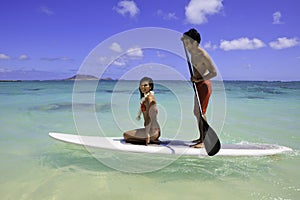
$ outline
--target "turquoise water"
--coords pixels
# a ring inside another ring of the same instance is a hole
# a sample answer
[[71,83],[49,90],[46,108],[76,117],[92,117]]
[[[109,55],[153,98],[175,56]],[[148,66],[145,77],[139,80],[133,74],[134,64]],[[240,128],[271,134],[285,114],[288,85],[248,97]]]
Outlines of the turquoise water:
[[[95,154],[83,147],[63,143],[50,138],[47,133],[53,131],[68,133],[77,133],[91,135],[101,134],[108,136],[121,136],[122,131],[142,126],[142,122],[135,121],[138,101],[137,82],[133,81],[116,83],[108,81],[101,83],[94,89],[84,82],[85,89],[73,92],[74,81],[45,81],[41,82],[0,82],[0,112],[0,156],[1,160],[0,193],[1,199],[169,199],[300,199],[300,175],[299,171],[300,159],[299,153],[300,145],[299,123],[300,115],[300,82],[249,82],[229,81],[222,84],[214,83],[214,95],[208,111],[209,122],[217,131],[222,143],[238,143],[242,142],[269,143],[287,146],[293,149],[292,153],[273,156],[259,157],[212,157],[208,158],[188,157],[164,157],[157,160],[154,155],[142,157],[149,168],[141,168],[138,162],[124,163],[131,155],[117,155],[102,150]],[[194,118],[192,114],[193,92],[188,82],[170,82],[157,83],[155,93],[159,108],[159,119],[162,129],[162,137],[186,139],[194,139],[198,136]],[[171,161],[163,166],[155,167],[154,165],[161,164],[162,159]],[[71,110],[75,103],[75,114]],[[135,172],[134,167],[140,167]],[[90,92],[86,88],[91,88]]]

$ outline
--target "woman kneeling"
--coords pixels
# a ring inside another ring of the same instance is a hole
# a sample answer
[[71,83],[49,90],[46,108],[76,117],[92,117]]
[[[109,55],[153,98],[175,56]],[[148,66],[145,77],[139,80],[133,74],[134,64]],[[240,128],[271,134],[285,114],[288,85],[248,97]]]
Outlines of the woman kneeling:
[[154,89],[154,84],[152,79],[147,77],[145,77],[140,80],[140,84],[139,88],[141,99],[139,114],[138,113],[137,119],[140,120],[140,115],[143,114],[144,122],[144,128],[137,129],[125,132],[123,135],[126,142],[137,144],[150,144],[148,143],[160,144],[159,138],[161,133],[160,132],[160,128],[159,124],[157,120],[158,110],[156,105],[156,101],[154,96],[153,87]]

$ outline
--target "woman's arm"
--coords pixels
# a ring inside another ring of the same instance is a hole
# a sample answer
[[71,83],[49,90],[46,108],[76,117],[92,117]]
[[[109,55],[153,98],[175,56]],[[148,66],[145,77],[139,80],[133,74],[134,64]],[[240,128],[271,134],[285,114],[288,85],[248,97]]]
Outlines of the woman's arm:
[[149,120],[148,125],[147,123],[145,127],[146,139],[146,144],[149,144],[150,142],[150,132],[151,128],[154,124],[154,123],[157,119],[157,113],[156,102],[154,98],[155,97],[150,97],[148,98],[149,106],[149,110],[148,112],[149,116]]

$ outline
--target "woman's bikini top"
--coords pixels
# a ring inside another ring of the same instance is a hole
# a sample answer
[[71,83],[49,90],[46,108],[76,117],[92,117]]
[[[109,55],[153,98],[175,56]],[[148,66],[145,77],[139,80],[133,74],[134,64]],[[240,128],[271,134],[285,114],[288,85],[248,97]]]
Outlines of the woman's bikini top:
[[146,111],[146,107],[144,103],[145,102],[141,103],[141,111],[144,112]]

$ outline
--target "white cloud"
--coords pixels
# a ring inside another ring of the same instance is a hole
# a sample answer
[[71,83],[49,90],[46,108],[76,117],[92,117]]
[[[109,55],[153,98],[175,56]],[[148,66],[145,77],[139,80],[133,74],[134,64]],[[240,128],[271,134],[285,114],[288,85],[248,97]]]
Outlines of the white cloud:
[[119,66],[125,66],[126,64],[126,62],[122,60],[117,60],[113,62],[114,65]]
[[174,20],[178,19],[178,18],[175,13],[165,13],[161,10],[157,10],[156,14],[159,18],[160,17],[165,20]]
[[54,14],[54,12],[48,8],[44,6],[41,6],[40,8],[40,12],[49,16]]
[[30,59],[29,56],[25,55],[27,54],[23,54],[19,56],[18,59],[19,60],[29,60]]
[[0,68],[0,73],[4,73],[11,72],[13,71],[6,68]]
[[[131,47],[133,48],[129,48],[125,53],[118,57],[114,56],[101,56],[96,58],[97,63],[102,66],[113,65],[120,67],[125,66],[129,64],[131,60],[134,60],[142,58],[144,55],[142,49],[138,47]],[[111,46],[115,47],[119,46],[117,45],[113,43],[115,45],[111,45]],[[115,50],[117,50],[115,49],[121,50],[117,48],[116,49],[112,48]]]
[[265,46],[265,44],[260,40],[256,38],[255,38],[251,40],[248,38],[240,38],[235,40],[227,41],[225,40],[221,41],[220,48],[226,51],[233,50],[249,50],[261,48]]
[[[122,56],[114,60],[112,64],[118,66],[126,66],[127,65],[129,61],[127,56],[125,55]],[[111,58],[112,60],[115,58]]]
[[111,50],[119,53],[123,51],[120,45],[121,44],[116,43],[118,42],[113,42],[115,43],[112,43],[110,47],[109,47]]
[[101,57],[97,57],[96,61],[99,65],[104,66],[110,65],[111,64],[119,66],[123,66],[126,65],[126,60],[122,57],[116,59],[116,57],[112,56],[108,57],[104,56],[99,56]]
[[167,13],[164,17],[165,21],[166,20],[178,19],[175,13]]
[[218,46],[211,43],[212,42],[209,42],[205,43],[203,47],[204,47],[204,49],[214,50],[218,48]]
[[108,57],[100,56],[101,57],[97,57],[96,62],[97,60],[97,63],[102,65],[106,65],[110,63],[110,61]]
[[202,24],[207,22],[207,15],[212,15],[218,13],[223,7],[222,0],[191,0],[187,6],[185,8],[185,13],[187,22],[193,24]]
[[66,57],[51,57],[53,58],[49,57],[45,57],[41,58],[41,60],[53,62],[51,61],[73,61],[73,59]]
[[128,13],[131,17],[133,17],[139,13],[139,9],[134,1],[124,0],[121,1],[117,3],[119,4],[115,7],[113,7],[113,10],[117,11],[120,14],[124,16]]
[[73,59],[68,57],[60,57],[59,60],[62,61],[73,61]]
[[11,59],[11,57],[5,54],[0,54],[0,60],[7,60]]
[[278,12],[273,13],[273,24],[284,24],[280,21],[282,16],[281,13],[282,12],[277,11]]
[[270,47],[274,49],[279,49],[277,50],[281,49],[290,48],[295,46],[300,45],[300,43],[298,39],[296,38],[291,38],[289,39],[285,37],[281,37],[283,38],[278,38],[277,41],[274,41],[269,43]]
[[127,50],[127,55],[132,58],[144,57],[143,56],[143,52],[141,48],[137,47],[134,47]]
[[160,58],[165,58],[167,56],[160,51],[155,52],[157,53],[157,57]]

